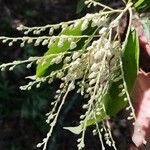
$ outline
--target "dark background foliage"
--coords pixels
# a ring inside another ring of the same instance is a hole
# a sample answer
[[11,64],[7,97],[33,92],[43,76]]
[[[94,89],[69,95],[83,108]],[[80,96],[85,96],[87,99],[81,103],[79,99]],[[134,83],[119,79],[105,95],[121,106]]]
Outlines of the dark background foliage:
[[[38,89],[34,88],[30,91],[23,91],[19,90],[19,86],[26,84],[25,76],[32,75],[35,73],[35,68],[28,69],[23,65],[16,68],[13,72],[5,71],[0,73],[0,149],[5,150],[31,150],[36,149],[36,144],[41,141],[45,137],[49,127],[45,122],[46,118],[45,114],[50,110],[50,103],[57,87],[60,83],[60,81],[55,81],[50,87],[46,84],[42,85],[42,87]],[[82,16],[85,12],[79,13],[81,14],[76,14],[76,8],[78,0],[0,0],[0,35],[11,36],[19,36],[23,35],[20,32],[16,31],[16,27],[20,24],[24,24],[28,26],[40,25],[44,25],[72,19]],[[63,126],[69,126],[78,124],[77,120],[82,112],[81,105],[83,103],[80,96],[72,92],[68,98],[67,102],[64,107],[53,135],[48,145],[48,150],[76,150],[76,144],[77,136],[75,136],[69,132],[62,129]],[[17,43],[13,47],[9,47],[5,44],[0,43],[0,63],[9,62],[15,60],[26,59],[30,56],[41,55],[48,49],[45,47],[35,47],[32,45],[27,45],[21,49]],[[121,130],[124,130],[124,137],[119,133],[117,128],[120,128],[120,126],[114,129],[117,139],[118,143],[123,143],[118,145],[119,149],[127,149],[126,140],[128,137],[128,130],[126,129],[126,125],[122,125]],[[87,144],[86,150],[97,150],[100,148],[99,141],[97,137],[93,137],[89,129],[87,132],[86,142]],[[112,3],[116,6],[121,3]],[[106,4],[109,1],[105,0]],[[116,119],[117,124],[119,124]]]

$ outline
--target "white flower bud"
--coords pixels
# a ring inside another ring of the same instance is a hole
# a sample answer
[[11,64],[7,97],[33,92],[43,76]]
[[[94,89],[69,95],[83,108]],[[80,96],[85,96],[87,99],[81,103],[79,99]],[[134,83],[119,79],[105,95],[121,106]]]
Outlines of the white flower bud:
[[92,88],[90,87],[85,91],[88,93],[92,91]]
[[20,47],[24,47],[25,43],[23,41],[20,45]]
[[76,61],[72,63],[72,69],[75,69],[79,66],[80,62],[78,61]]
[[74,40],[74,38],[72,37],[68,37],[68,41],[71,42],[75,41]]
[[89,83],[89,85],[92,85],[96,83],[96,79],[92,79]]
[[89,46],[87,49],[87,51],[91,51],[92,50],[92,46]]
[[50,62],[57,64],[59,64],[62,60],[63,56],[61,55],[59,56],[55,57],[57,58],[52,59],[52,61]]
[[117,82],[122,79],[122,75],[121,75],[113,80],[115,81],[113,82]]
[[125,85],[121,84],[117,87],[119,88],[123,88],[124,86]]
[[97,108],[96,111],[99,112],[103,109],[101,108]]
[[127,101],[129,99],[125,98],[124,97],[124,101]]
[[82,22],[81,31],[82,31],[86,30],[88,27],[89,22],[86,18],[86,20],[84,20],[83,24]]
[[71,61],[71,57],[69,56],[67,56],[64,60],[64,62],[65,64],[70,62]]
[[[109,49],[111,48],[111,45],[110,42],[106,42],[106,43],[104,43],[104,49],[108,50]],[[104,41],[105,42],[105,41]]]
[[100,42],[98,41],[93,41],[92,46],[93,47],[94,47]]
[[102,59],[104,54],[104,50],[102,49],[98,50],[94,55],[94,59],[97,60],[101,60]]
[[50,27],[49,34],[50,35],[52,35],[54,31],[54,30],[53,26],[51,29]]
[[88,77],[90,79],[95,78],[97,74],[96,72],[92,72]]
[[135,117],[128,117],[127,120],[131,120]]
[[75,42],[71,42],[70,47],[71,50],[77,47],[77,44]]
[[120,42],[119,41],[115,41],[114,43],[113,41],[113,48],[115,48],[119,46],[120,46]]
[[37,46],[39,45],[42,40],[43,39],[39,38],[36,40],[34,45]]
[[37,148],[39,148],[44,144],[42,143],[38,143],[37,146]]
[[86,99],[90,96],[87,94],[85,94],[84,97]]
[[69,89],[70,91],[74,89],[75,89],[75,85],[74,82],[71,82],[69,85]]
[[40,83],[36,85],[36,88],[39,88],[41,84]]
[[63,47],[65,39],[64,41],[64,38],[61,38],[58,43],[58,47],[60,48]]
[[56,77],[58,78],[62,78],[64,75],[64,73],[62,72],[58,72],[60,73],[57,73]]
[[27,42],[28,44],[29,42],[29,44],[33,42],[33,39],[31,38],[29,38]]
[[86,105],[85,103],[82,107],[83,109],[87,109],[88,107],[87,103]]
[[122,92],[118,94],[118,97],[121,97],[126,93]]
[[6,68],[1,68],[1,71],[4,71],[5,69]]
[[106,32],[107,30],[107,28],[106,27],[102,27],[99,32],[100,35]]
[[33,63],[29,63],[27,66],[28,69],[31,68],[32,64]]
[[12,46],[13,44],[13,42],[11,42],[7,45]]
[[81,142],[82,139],[81,138],[77,140],[78,143]]
[[101,113],[100,112],[96,112],[96,115],[100,115]]
[[51,84],[53,81],[51,77],[48,81],[48,84]]
[[53,43],[55,41],[51,40],[50,40],[48,44],[48,48],[50,48],[50,47]]
[[99,64],[94,63],[91,67],[91,71],[95,72],[96,71],[98,70],[99,66]]
[[97,26],[98,20],[97,18],[93,18],[92,21],[91,27],[93,27]]
[[8,41],[5,39],[1,41],[4,43],[6,43]]
[[58,94],[62,92],[59,90],[56,91],[57,95]]
[[77,27],[81,22],[80,21],[76,21],[74,25],[74,27]]
[[60,86],[60,88],[63,88],[64,87],[64,83],[61,83]]
[[72,57],[73,60],[77,59],[80,55],[80,53],[78,52],[74,52],[72,56]]
[[86,6],[89,2],[89,0],[87,0],[83,3],[85,3]]
[[30,85],[27,89],[27,90],[31,90],[31,86]]
[[9,71],[12,71],[14,68],[14,66],[13,66],[9,68]]
[[63,31],[69,26],[67,25],[69,24],[65,23],[63,24],[62,25],[62,29]]
[[39,29],[36,33],[36,34],[40,34],[41,32]]
[[25,26],[21,25],[17,27],[17,30],[21,31],[22,29],[23,31],[24,27]]
[[25,31],[24,33],[25,35],[29,34],[29,31]]
[[61,26],[59,24],[55,24],[57,25],[53,26],[54,29],[57,29]]
[[48,40],[46,38],[42,43],[43,47],[44,46],[48,44]]
[[97,132],[96,129],[92,131],[94,136],[95,134],[96,136]]
[[[38,32],[35,30],[34,29],[33,34],[36,34]],[[23,34],[28,34],[28,31],[27,31]]]
[[84,119],[85,117],[85,115],[81,115],[80,118],[80,119]]

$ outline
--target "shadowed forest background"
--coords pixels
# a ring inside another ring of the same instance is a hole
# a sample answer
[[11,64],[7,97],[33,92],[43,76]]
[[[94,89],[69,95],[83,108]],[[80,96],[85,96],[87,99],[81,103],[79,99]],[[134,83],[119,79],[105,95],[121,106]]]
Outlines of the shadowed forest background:
[[[27,76],[35,74],[35,65],[29,70],[23,65],[18,67],[12,72],[6,71],[4,72],[0,72],[0,150],[32,150],[37,149],[36,144],[40,142],[45,137],[49,127],[45,122],[46,118],[45,114],[50,110],[50,104],[53,99],[54,94],[56,89],[59,85],[61,81],[55,81],[51,86],[45,85],[38,89],[34,88],[30,91],[23,91],[19,90],[19,86],[26,84],[28,81],[24,79],[26,75]],[[78,0],[0,0],[0,35],[9,36],[21,36],[20,32],[16,31],[16,27],[20,24],[23,24],[27,26],[38,26],[55,23],[68,20],[77,18],[85,14],[84,10],[81,14],[76,14],[76,8]],[[64,108],[62,112],[55,130],[52,137],[49,142],[48,150],[76,150],[76,144],[77,137],[71,133],[62,129],[63,126],[70,126],[78,123],[78,119],[82,111],[81,106],[82,102],[80,96],[72,92],[68,97],[67,103]],[[31,44],[27,45],[23,48],[19,48],[19,44],[15,44],[11,47],[1,43],[0,46],[0,63],[9,62],[14,60],[25,59],[30,56],[41,55],[47,50],[47,47],[35,47]],[[118,122],[118,119],[113,120],[114,126],[114,135],[117,141],[118,149],[123,150],[127,149],[130,142],[129,134],[126,123],[123,119]],[[93,137],[89,129],[87,132],[86,144],[87,142],[86,150],[99,150],[100,146],[99,141],[97,137]],[[117,1],[113,1],[112,5],[116,6],[120,5],[119,0],[115,0]],[[110,0],[106,0],[104,2],[106,3]],[[109,150],[110,148],[106,148]]]

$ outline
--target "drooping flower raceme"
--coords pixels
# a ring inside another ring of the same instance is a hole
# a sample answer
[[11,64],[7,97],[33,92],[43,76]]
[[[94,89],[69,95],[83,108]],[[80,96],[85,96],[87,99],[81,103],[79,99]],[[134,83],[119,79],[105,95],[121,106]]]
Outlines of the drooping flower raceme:
[[[79,150],[85,147],[84,140],[86,128],[91,125],[96,125],[95,130],[93,130],[93,135],[98,134],[102,145],[102,149],[105,149],[102,138],[102,133],[105,133],[104,138],[107,144],[116,150],[115,143],[112,137],[110,129],[111,128],[108,119],[109,117],[106,111],[106,106],[104,102],[104,98],[110,88],[112,83],[116,83],[119,81],[117,88],[119,91],[116,97],[123,97],[123,101],[126,101],[130,100],[125,81],[121,58],[124,51],[124,47],[121,42],[119,33],[116,29],[119,25],[119,21],[126,11],[131,7],[131,3],[128,4],[124,10],[116,10],[92,0],[88,0],[85,2],[89,7],[93,5],[103,7],[106,9],[95,14],[89,14],[79,19],[52,25],[47,25],[43,27],[31,27],[31,28],[21,25],[17,29],[24,32],[25,35],[32,33],[38,35],[49,28],[49,36],[39,36],[29,37],[27,36],[15,38],[4,37],[0,37],[3,43],[7,42],[10,47],[17,41],[21,41],[20,46],[22,47],[26,44],[34,43],[35,47],[41,44],[44,46],[48,46],[49,50],[42,56],[30,57],[29,59],[21,61],[15,61],[11,63],[0,65],[2,71],[7,67],[12,71],[17,65],[26,63],[29,69],[33,63],[37,63],[37,72],[35,76],[26,77],[32,80],[26,85],[20,87],[21,90],[30,90],[34,85],[38,89],[43,82],[47,82],[50,84],[56,78],[61,80],[60,88],[56,91],[55,100],[50,104],[53,106],[52,110],[48,113],[46,122],[50,125],[50,129],[42,143],[37,144],[37,148],[43,146],[43,150],[46,150],[47,145],[49,138],[50,138],[57,123],[58,118],[67,96],[69,92],[78,88],[77,92],[81,94],[85,100],[85,104],[83,106],[85,113],[80,116],[79,126],[68,129],[81,134],[81,138],[77,140]],[[57,65],[57,69],[51,69],[50,73],[47,74],[49,67]],[[55,35],[56,30],[61,30],[59,34]],[[129,102],[128,109],[132,108],[130,101]],[[132,112],[130,118],[134,118],[134,112]]]

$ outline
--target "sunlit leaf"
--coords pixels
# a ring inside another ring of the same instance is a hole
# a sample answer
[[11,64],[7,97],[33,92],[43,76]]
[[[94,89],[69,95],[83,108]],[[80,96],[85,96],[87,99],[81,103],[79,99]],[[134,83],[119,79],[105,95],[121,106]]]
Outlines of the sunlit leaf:
[[136,3],[134,5],[134,6],[138,12],[139,11],[142,12],[150,8],[150,1],[148,0],[140,0],[136,1]]
[[138,0],[134,5],[136,8],[141,6],[142,4],[145,0]]

